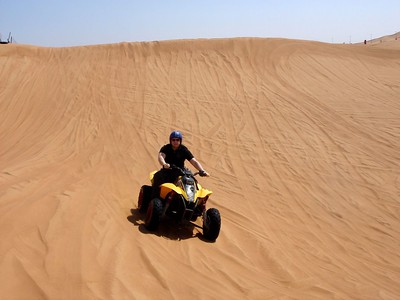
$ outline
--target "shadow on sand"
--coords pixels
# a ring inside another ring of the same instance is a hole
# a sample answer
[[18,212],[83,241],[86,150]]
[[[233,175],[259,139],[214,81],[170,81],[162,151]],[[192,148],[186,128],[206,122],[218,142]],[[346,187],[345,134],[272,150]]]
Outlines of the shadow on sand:
[[201,226],[196,224],[192,223],[181,224],[169,219],[164,217],[161,221],[158,229],[154,231],[150,231],[146,229],[144,223],[145,213],[140,213],[138,209],[130,209],[131,215],[127,217],[128,221],[138,227],[139,231],[144,234],[152,234],[172,240],[184,240],[194,238],[198,238],[205,242],[211,243],[215,242],[204,239]]

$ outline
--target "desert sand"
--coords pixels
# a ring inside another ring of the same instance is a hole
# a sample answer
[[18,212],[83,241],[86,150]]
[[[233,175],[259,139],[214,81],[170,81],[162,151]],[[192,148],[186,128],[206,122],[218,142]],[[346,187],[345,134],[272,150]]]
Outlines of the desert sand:
[[[0,299],[13,299],[400,299],[400,46],[400,42],[342,45],[283,39],[238,38],[129,43],[59,48],[50,48],[9,44],[0,48]],[[201,229],[191,226],[177,227],[166,220],[154,234],[145,229],[142,215],[137,212],[137,197],[141,185],[149,183],[149,173],[159,168],[157,157],[160,147],[168,141],[169,132],[176,129],[184,134],[184,142],[212,176],[199,179],[203,186],[213,191],[207,207],[217,207],[223,216],[220,237],[214,243],[203,240]]]

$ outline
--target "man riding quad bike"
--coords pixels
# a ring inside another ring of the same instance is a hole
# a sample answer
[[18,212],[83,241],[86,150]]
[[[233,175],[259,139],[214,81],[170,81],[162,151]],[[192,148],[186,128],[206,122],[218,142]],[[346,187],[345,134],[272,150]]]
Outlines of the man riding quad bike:
[[[171,170],[179,172],[179,176],[174,183],[164,183],[159,186],[159,196],[152,198],[152,186],[148,185],[143,185],[140,190],[138,200],[138,208],[140,212],[146,213],[145,220],[145,227],[152,231],[157,229],[162,218],[166,216],[175,220],[181,223],[185,222],[188,223],[195,222],[201,215],[203,223],[202,229],[204,238],[212,241],[216,240],[219,234],[221,225],[221,218],[218,209],[214,208],[206,209],[206,204],[208,199],[212,192],[202,187],[195,178],[200,172],[193,173],[188,169],[183,169],[172,165]],[[150,174],[150,179],[153,184],[155,171]]]

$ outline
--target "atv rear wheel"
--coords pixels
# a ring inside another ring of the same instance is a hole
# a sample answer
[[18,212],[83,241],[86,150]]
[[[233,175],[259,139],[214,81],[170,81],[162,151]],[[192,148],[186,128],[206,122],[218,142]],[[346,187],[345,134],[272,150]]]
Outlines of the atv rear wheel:
[[149,230],[153,231],[157,229],[161,218],[163,207],[161,200],[158,198],[153,198],[155,199],[151,200],[148,206],[145,221],[145,227]]
[[150,201],[152,191],[152,187],[147,185],[143,185],[140,190],[138,198],[138,208],[141,213],[142,213],[146,212]]
[[219,235],[221,224],[221,217],[219,212],[218,209],[214,208],[209,208],[204,215],[203,220],[203,237],[211,241],[215,241]]

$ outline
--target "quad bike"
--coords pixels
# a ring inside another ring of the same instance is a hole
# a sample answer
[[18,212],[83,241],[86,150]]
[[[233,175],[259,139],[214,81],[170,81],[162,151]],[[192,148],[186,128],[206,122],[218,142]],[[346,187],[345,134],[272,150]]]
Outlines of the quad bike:
[[[171,167],[179,171],[180,175],[174,183],[165,183],[160,185],[160,191],[159,196],[151,200],[152,190],[152,186],[147,185],[143,185],[140,190],[138,198],[138,208],[141,213],[146,213],[145,220],[145,227],[152,231],[157,229],[162,218],[165,216],[169,217],[181,223],[191,223],[196,226],[194,223],[201,215],[203,223],[202,229],[204,238],[212,241],[216,240],[219,234],[221,225],[221,218],[218,209],[214,208],[206,209],[206,204],[209,197],[212,193],[211,191],[203,188],[194,177],[200,172],[193,173],[188,169],[182,169],[175,166]],[[151,184],[153,182],[153,177],[156,171],[150,173]]]

